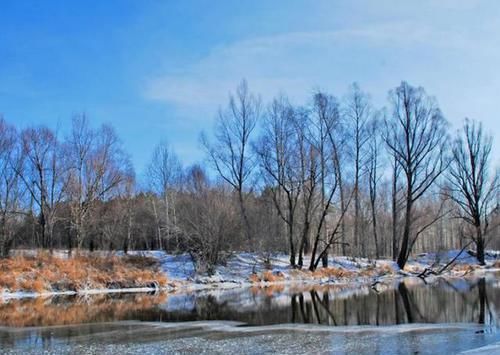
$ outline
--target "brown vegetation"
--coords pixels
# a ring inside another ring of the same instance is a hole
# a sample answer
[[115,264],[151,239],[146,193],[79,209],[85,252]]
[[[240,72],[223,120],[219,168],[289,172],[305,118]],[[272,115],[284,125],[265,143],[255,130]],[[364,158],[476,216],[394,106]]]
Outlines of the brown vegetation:
[[469,264],[455,264],[452,269],[453,271],[462,272],[466,272],[468,273],[473,271],[479,267],[477,265]]
[[286,280],[284,276],[281,272],[277,272],[273,273],[272,271],[267,270],[259,274],[255,274],[257,273],[251,274],[249,278],[250,282],[254,283],[263,282],[278,282]]
[[35,256],[17,256],[0,260],[0,289],[12,292],[19,291],[45,292],[62,291],[78,291],[88,289],[97,289],[110,288],[114,289],[159,286],[165,286],[167,281],[164,275],[159,272],[157,262],[151,258],[135,256],[109,256],[105,257],[88,255],[80,255],[68,258],[61,258],[52,256],[47,253],[39,253]]
[[[312,272],[307,269],[294,269],[290,270],[289,276],[291,280],[299,281],[302,280],[316,280],[320,279],[339,280],[351,280],[357,277],[373,277],[382,276],[394,273],[394,270],[388,265],[385,264],[381,265],[375,265],[365,268],[357,270],[350,270],[339,267],[329,267],[319,268]],[[254,283],[267,282],[271,283],[283,281],[285,279],[284,275],[280,272],[265,271],[261,273],[253,273],[249,278],[249,282]]]
[[330,267],[326,268],[320,268],[316,270],[311,274],[315,278],[348,278],[353,276],[354,272],[340,268]]

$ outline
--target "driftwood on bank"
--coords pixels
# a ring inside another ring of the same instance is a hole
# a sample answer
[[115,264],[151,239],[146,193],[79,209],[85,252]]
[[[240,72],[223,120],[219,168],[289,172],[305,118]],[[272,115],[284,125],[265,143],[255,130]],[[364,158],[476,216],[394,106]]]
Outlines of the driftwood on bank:
[[428,268],[426,268],[421,272],[416,276],[423,279],[427,277],[432,275],[435,276],[441,275],[443,273],[449,268],[451,267],[464,251],[468,248],[471,243],[470,241],[469,243],[464,246],[457,255],[453,258],[446,264],[437,270],[432,266]]

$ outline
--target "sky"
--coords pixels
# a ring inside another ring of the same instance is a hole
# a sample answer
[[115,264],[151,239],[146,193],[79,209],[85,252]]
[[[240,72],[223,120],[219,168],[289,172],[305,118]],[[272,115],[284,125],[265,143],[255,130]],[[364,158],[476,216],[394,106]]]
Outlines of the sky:
[[499,164],[500,114],[500,2],[493,0],[388,1],[332,0],[173,1],[165,0],[92,0],[80,1],[34,0],[30,1],[0,0],[0,112],[6,120],[21,128],[42,124],[57,128],[63,136],[75,114],[86,113],[93,125],[108,123],[115,127],[139,174],[143,172],[157,143],[167,140],[186,165],[204,159],[199,143],[200,130],[211,131],[218,108],[227,104],[229,94],[245,77],[251,91],[259,94],[265,103],[281,92],[287,94],[295,104],[306,104],[314,90],[322,89],[342,98],[351,83],[356,82],[370,94],[374,105],[379,107],[387,104],[387,92],[404,80],[423,88],[435,98],[455,131],[466,116],[482,121],[487,131],[494,135],[493,162]]

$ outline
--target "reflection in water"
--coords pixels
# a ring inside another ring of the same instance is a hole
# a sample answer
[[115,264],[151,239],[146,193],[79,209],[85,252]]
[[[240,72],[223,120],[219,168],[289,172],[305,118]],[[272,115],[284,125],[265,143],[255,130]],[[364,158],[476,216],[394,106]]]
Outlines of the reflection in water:
[[[154,295],[142,294],[102,295],[82,297],[61,297],[12,300],[0,304],[0,325],[16,327],[86,324],[76,327],[43,327],[24,330],[9,328],[0,330],[0,348],[25,346],[47,348],[56,344],[95,339],[95,333],[105,332],[107,341],[113,341],[109,334],[123,334],[124,327],[137,333],[138,324],[131,325],[105,322],[132,320],[160,322],[176,322],[206,320],[228,320],[237,321],[250,325],[260,325],[298,323],[337,326],[364,325],[391,325],[405,323],[477,323],[486,325],[480,332],[495,332],[500,308],[500,284],[495,278],[489,281],[484,279],[473,281],[457,280],[453,282],[443,280],[431,285],[415,285],[402,283],[383,292],[377,292],[368,287],[359,287],[354,290],[335,286],[326,286],[255,288],[227,291],[215,291],[184,295],[162,294]],[[140,336],[142,342],[155,336],[155,331],[148,328]],[[184,337],[189,335],[184,329],[175,337]]]
[[154,309],[166,301],[166,294],[150,295],[152,294],[125,294],[109,296],[104,294],[89,296],[62,296],[46,298],[42,297],[31,299],[16,299],[0,304],[0,324],[13,327],[47,326],[77,324],[86,323],[107,322],[112,320],[129,319],[144,311]]
[[411,285],[400,283],[395,287],[379,293],[367,287],[347,290],[334,286],[310,286],[306,289],[288,288],[255,288],[184,295],[149,295],[145,294],[127,295],[104,295],[81,297],[61,297],[13,300],[0,304],[0,325],[20,327],[31,326],[41,326],[107,322],[121,320],[164,321],[231,320],[253,325],[296,323],[311,323],[335,326],[358,325],[389,325],[405,323],[477,323],[495,326],[500,308],[500,288],[497,281],[489,282],[482,278],[474,282],[462,280],[453,282],[442,280],[432,285]]
[[294,323],[311,323],[331,325],[389,325],[405,323],[476,323],[496,326],[500,304],[500,288],[487,284],[484,278],[474,283],[466,283],[462,280],[456,285],[444,280],[437,285],[415,286],[407,286],[403,281],[395,289],[380,293],[372,292],[362,295],[357,295],[347,298],[337,298],[333,296],[326,290],[317,291],[313,289],[307,293],[293,294],[290,302],[291,314],[290,321]]

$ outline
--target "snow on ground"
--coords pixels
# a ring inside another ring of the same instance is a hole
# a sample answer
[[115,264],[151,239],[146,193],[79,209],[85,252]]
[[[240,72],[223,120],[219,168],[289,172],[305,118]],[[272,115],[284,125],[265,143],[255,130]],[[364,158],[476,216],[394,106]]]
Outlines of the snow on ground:
[[[431,265],[434,263],[446,263],[457,257],[455,261],[456,264],[460,264],[477,265],[478,261],[471,251],[463,251],[456,249],[457,250],[440,251],[442,252],[424,253],[420,254],[415,258],[413,260],[420,263]],[[487,250],[485,253],[485,258],[487,263],[490,262],[490,263],[500,259],[500,251]],[[461,252],[460,256],[458,254]]]
[[[302,270],[291,268],[289,262],[289,256],[283,253],[276,253],[266,256],[262,254],[245,252],[235,253],[227,259],[226,264],[217,266],[213,275],[196,274],[194,264],[188,253],[173,255],[158,250],[154,251],[133,251],[128,254],[155,258],[159,261],[161,270],[166,274],[169,284],[168,290],[182,290],[190,292],[199,290],[214,289],[224,290],[251,286],[266,287],[273,285],[289,285],[294,283],[305,284],[334,284],[351,286],[347,292],[351,293],[353,287],[370,285],[380,291],[391,286],[396,280],[410,276],[414,277],[427,268],[434,267],[438,269],[457,256],[460,250],[453,250],[437,253],[423,253],[409,260],[404,270],[400,270],[398,266],[394,261],[386,259],[378,260],[340,256],[330,256],[328,262],[329,268],[346,271],[349,275],[342,277],[327,274],[321,276],[321,266],[319,270],[319,276],[306,271],[309,263],[308,255],[304,258],[305,264]],[[474,274],[497,269],[491,267],[500,260],[500,251],[486,251],[486,258],[487,265],[480,268],[475,257],[465,251],[454,261],[457,266],[474,266]],[[449,286],[455,289],[468,288],[467,284],[458,281],[466,275],[473,273],[468,271],[449,271],[445,276],[455,279]],[[250,275],[262,275],[266,272],[279,276],[276,281],[250,281]],[[2,293],[3,298],[37,297],[43,294],[28,292],[18,292],[9,294]],[[85,293],[100,292],[138,292],[138,290],[129,290],[85,290]],[[430,284],[439,278],[435,276],[431,276],[425,280]],[[55,292],[42,295],[67,294],[69,292]],[[58,251],[61,257],[67,257],[66,251]],[[121,251],[114,255],[124,255]],[[421,282],[416,277],[415,282]],[[271,262],[266,264],[266,259]]]
[[[266,259],[264,255],[256,253],[236,253],[229,257],[226,264],[217,266],[213,275],[196,274],[193,262],[189,254],[169,255],[162,251],[139,251],[134,253],[155,258],[160,262],[161,268],[172,285],[193,291],[210,288],[227,289],[245,286],[269,286],[273,284],[307,283],[322,284],[347,284],[351,285],[374,284],[382,288],[396,279],[408,276],[416,276],[420,271],[433,266],[438,268],[444,265],[457,256],[460,250],[453,250],[445,252],[421,254],[414,258],[410,259],[403,272],[394,261],[386,259],[377,260],[339,256],[330,256],[328,261],[329,267],[350,272],[350,276],[346,277],[324,276],[313,276],[307,269],[309,259],[305,256],[305,265],[303,269],[299,270],[291,268],[289,262],[289,256],[283,253],[276,253],[269,256],[270,264],[266,264]],[[481,271],[491,268],[492,264],[500,258],[500,252],[490,251],[486,252],[487,266],[479,269],[476,258],[464,251],[456,260],[455,264],[464,266],[471,265]],[[267,271],[280,276],[279,281],[269,282],[265,281],[251,282],[249,278],[252,274],[261,275]],[[463,272],[449,272],[446,276],[456,277],[465,276]],[[461,288],[465,286],[458,281],[451,283],[450,287]],[[432,276],[427,280],[431,282],[438,277]]]
[[[264,256],[257,253],[237,253],[229,257],[226,264],[217,266],[216,271],[211,275],[197,275],[194,269],[194,265],[189,254],[169,255],[162,251],[136,251],[135,254],[156,258],[160,263],[162,271],[165,272],[170,281],[193,281],[200,284],[217,283],[238,283],[236,284],[248,283],[250,275],[255,274],[260,274],[268,270]],[[387,266],[396,273],[399,269],[395,262],[388,260],[369,261],[368,259],[344,257],[329,257],[329,266],[352,271],[360,270],[368,267],[379,266]],[[294,269],[290,267],[289,256],[285,254],[279,254],[277,253],[270,256],[270,271],[276,274],[282,274],[286,280],[292,279],[291,272]],[[303,269],[307,270],[307,262]]]
[[[161,268],[171,283],[181,284],[185,287],[189,284],[189,289],[193,290],[209,288],[215,286],[222,289],[238,287],[243,284],[250,285],[249,277],[253,274],[261,275],[268,270],[275,275],[280,275],[282,280],[274,282],[264,282],[256,283],[263,287],[273,283],[288,283],[292,282],[311,283],[344,283],[357,284],[388,281],[407,276],[417,276],[406,271],[400,270],[398,266],[394,261],[385,259],[377,260],[339,256],[330,256],[328,260],[329,267],[348,271],[353,275],[346,279],[331,277],[314,277],[307,271],[310,261],[310,257],[305,255],[303,271],[291,268],[289,261],[289,256],[283,253],[274,253],[269,257],[270,265],[266,263],[266,259],[264,255],[257,253],[236,253],[231,256],[224,265],[217,266],[215,271],[212,275],[202,274],[196,274],[193,262],[189,254],[169,255],[162,251],[138,251],[134,253],[155,258],[160,262]],[[408,269],[417,273],[431,266],[444,265],[457,256],[460,250],[451,250],[446,252],[421,254],[408,261]],[[458,265],[472,265],[477,266],[477,259],[464,251],[454,262]],[[486,255],[487,263],[491,267],[492,263],[500,258],[500,252],[488,251]],[[377,270],[370,274],[369,270]],[[386,273],[380,273],[383,269]],[[460,276],[452,274],[448,276]]]

